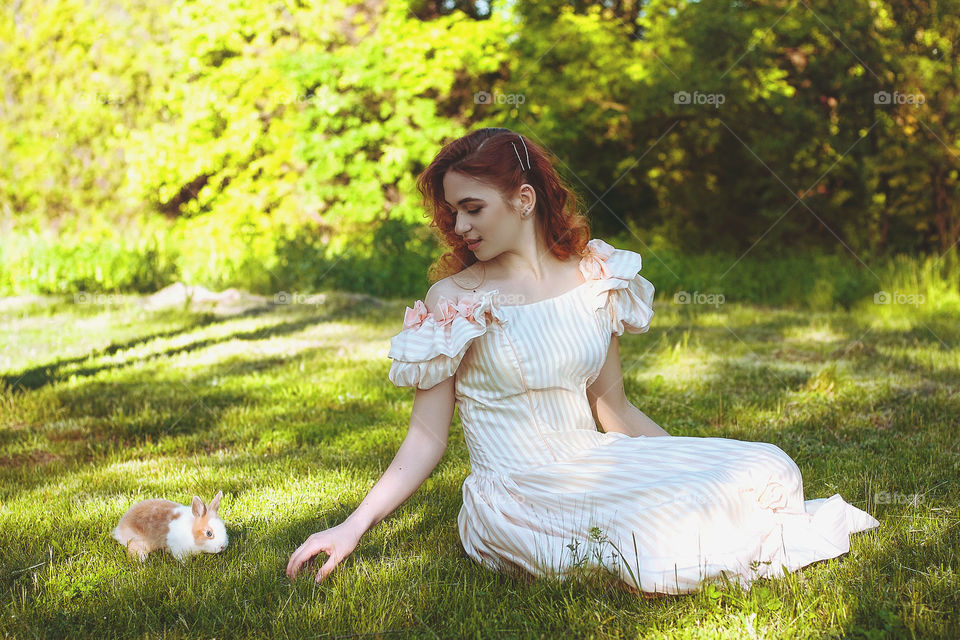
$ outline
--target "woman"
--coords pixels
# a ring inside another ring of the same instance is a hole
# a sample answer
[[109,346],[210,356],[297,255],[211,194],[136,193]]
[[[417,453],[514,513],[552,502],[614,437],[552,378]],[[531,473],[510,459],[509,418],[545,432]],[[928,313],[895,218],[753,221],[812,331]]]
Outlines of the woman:
[[363,533],[395,510],[423,483],[443,455],[454,407],[458,406],[471,462],[457,524],[466,553],[487,568],[566,577],[575,566],[607,569],[632,591],[675,594],[695,591],[701,583],[727,577],[747,586],[757,577],[770,577],[849,551],[849,534],[878,526],[878,521],[838,496],[804,501],[801,472],[790,456],[773,444],[721,438],[670,436],[624,396],[617,339],[624,333],[646,333],[653,315],[654,286],[640,275],[641,256],[592,238],[571,191],[559,178],[543,148],[506,129],[486,127],[446,145],[417,182],[438,228],[451,248],[430,274],[443,276],[405,314],[402,330],[391,339],[389,379],[396,385],[417,387],[408,434],[388,470],[345,522],[309,537],[291,557],[286,572],[293,580],[302,564],[321,551],[330,555],[315,577],[319,582],[355,549]]

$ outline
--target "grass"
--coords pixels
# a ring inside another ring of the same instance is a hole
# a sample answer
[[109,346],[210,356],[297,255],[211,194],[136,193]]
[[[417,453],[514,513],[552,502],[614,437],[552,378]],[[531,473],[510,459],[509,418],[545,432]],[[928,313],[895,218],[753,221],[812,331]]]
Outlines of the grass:
[[[956,637],[960,633],[959,556],[960,362],[958,313],[899,305],[864,305],[848,311],[802,312],[728,302],[717,306],[680,305],[660,299],[651,332],[621,339],[625,387],[633,402],[673,435],[726,437],[773,442],[792,456],[803,472],[806,498],[841,496],[881,520],[880,528],[852,536],[850,554],[806,567],[779,580],[758,580],[748,592],[711,586],[696,594],[648,599],[623,591],[599,575],[585,573],[564,582],[522,579],[485,570],[463,554],[456,528],[461,484],[470,467],[457,415],[447,453],[429,479],[401,508],[366,534],[355,552],[319,586],[306,576],[291,584],[283,574],[288,558],[310,533],[339,523],[356,507],[392,459],[406,432],[414,393],[387,381],[389,337],[399,329],[407,299],[375,304],[332,295],[323,304],[275,306],[228,315],[182,310],[144,310],[133,295],[92,305],[49,297],[0,309],[0,634],[19,638],[50,637],[466,637],[525,638]],[[195,492],[209,500],[219,488],[231,545],[223,554],[199,556],[182,565],[166,554],[153,554],[144,565],[128,559],[109,533],[127,507],[138,499],[160,497],[187,503]]]

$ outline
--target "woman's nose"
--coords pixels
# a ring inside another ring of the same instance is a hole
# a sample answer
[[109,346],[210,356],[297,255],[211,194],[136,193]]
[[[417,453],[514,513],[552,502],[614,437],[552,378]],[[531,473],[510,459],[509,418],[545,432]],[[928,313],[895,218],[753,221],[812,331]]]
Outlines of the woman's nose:
[[458,213],[456,214],[455,232],[459,235],[464,235],[469,227],[466,223],[465,216]]

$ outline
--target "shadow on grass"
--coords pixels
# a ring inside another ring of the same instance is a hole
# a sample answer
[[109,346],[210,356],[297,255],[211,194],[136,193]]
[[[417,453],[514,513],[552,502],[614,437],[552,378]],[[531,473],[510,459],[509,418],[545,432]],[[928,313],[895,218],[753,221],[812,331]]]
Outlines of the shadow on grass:
[[135,338],[119,343],[114,343],[103,349],[95,350],[84,356],[60,360],[31,368],[20,373],[8,374],[0,377],[0,391],[7,389],[11,392],[21,392],[38,389],[74,376],[91,377],[105,371],[144,364],[157,359],[191,352],[233,340],[255,341],[291,334],[318,323],[359,317],[370,308],[365,303],[333,302],[320,313],[308,315],[295,321],[279,322],[273,325],[246,332],[235,332],[221,337],[201,339],[182,346],[152,353],[140,358],[61,372],[67,367],[84,362],[90,358],[108,355],[159,339],[166,339],[218,324],[223,324],[240,318],[276,314],[278,310],[268,307],[258,307],[233,316],[219,318],[211,314],[205,314],[198,320],[178,329]]
[[[206,367],[201,375],[180,381],[135,381],[136,371],[124,382],[87,381],[76,386],[52,390],[60,419],[29,429],[8,429],[0,432],[6,446],[42,439],[39,447],[15,456],[0,457],[0,475],[4,488],[0,495],[11,496],[44,485],[55,485],[64,475],[87,470],[95,474],[97,461],[150,445],[162,457],[176,455],[184,456],[258,444],[261,434],[281,431],[285,441],[296,447],[314,446],[357,430],[362,425],[382,425],[385,413],[382,403],[351,399],[337,403],[311,404],[308,411],[302,403],[285,401],[281,411],[273,411],[267,393],[249,392],[228,380],[240,379],[254,371],[261,373],[294,366],[285,358],[265,357]],[[241,431],[222,429],[225,414],[245,405],[265,412],[265,417],[256,418]],[[339,346],[304,349],[296,355],[321,364]],[[373,371],[357,368],[351,374],[360,386],[383,384]],[[345,453],[319,448],[317,460],[352,461]]]
[[[115,342],[102,349],[96,349],[82,356],[66,359],[62,359],[28,369],[20,373],[0,376],[0,390],[6,389],[12,392],[34,390],[62,379],[57,374],[59,370],[71,365],[79,364],[93,358],[112,355],[118,351],[129,349],[155,340],[171,338],[186,333],[217,323],[216,317],[212,314],[203,314],[184,326],[178,328],[137,337],[121,342]],[[91,370],[87,372],[77,372],[86,375],[90,375],[98,370]]]

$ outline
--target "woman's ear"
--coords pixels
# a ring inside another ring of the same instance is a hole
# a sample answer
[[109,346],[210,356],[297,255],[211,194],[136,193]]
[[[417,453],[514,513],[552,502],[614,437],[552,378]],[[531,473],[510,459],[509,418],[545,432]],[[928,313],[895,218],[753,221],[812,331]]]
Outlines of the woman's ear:
[[518,211],[522,213],[524,210],[528,210],[532,213],[536,204],[536,193],[534,189],[531,185],[524,183],[520,188],[518,193],[517,200],[518,205],[517,207]]

